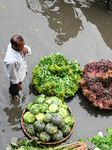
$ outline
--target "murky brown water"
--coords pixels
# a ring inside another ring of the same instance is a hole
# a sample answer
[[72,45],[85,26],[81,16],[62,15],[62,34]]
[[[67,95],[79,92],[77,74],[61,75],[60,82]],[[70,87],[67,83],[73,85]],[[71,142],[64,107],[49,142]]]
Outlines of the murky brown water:
[[[92,60],[98,61],[102,58],[112,60],[112,18],[112,13],[108,12],[105,5],[104,1],[93,1],[95,2],[80,0],[75,1],[71,0],[47,0],[43,0],[40,5],[37,0],[21,0],[17,1],[11,0],[1,0],[0,3],[0,60],[1,67],[0,72],[0,82],[1,86],[0,95],[1,98],[0,103],[0,132],[1,138],[0,143],[1,147],[0,150],[4,150],[6,147],[6,145],[10,143],[10,138],[15,136],[20,138],[24,136],[20,123],[21,115],[24,109],[26,104],[33,100],[35,96],[30,90],[30,86],[33,68],[35,64],[38,64],[39,59],[48,54],[55,52],[59,52],[68,57],[70,61],[76,58],[82,67],[87,63]],[[101,130],[104,134],[108,125],[112,128],[112,111],[108,111],[100,110],[91,106],[90,102],[83,96],[80,89],[76,94],[76,96],[67,100],[66,101],[68,106],[70,107],[74,114],[76,122],[75,128],[73,133],[69,139],[71,141],[77,141],[81,136],[86,139],[88,137],[92,137]],[[19,34],[23,36],[26,42],[32,49],[32,55],[29,57],[27,57],[28,69],[29,73],[23,83],[23,89],[20,93],[21,97],[16,101],[12,101],[8,92],[9,82],[8,82],[4,67],[3,60],[5,56],[6,49],[10,39],[14,34]],[[8,6],[7,8],[4,8],[3,5]]]

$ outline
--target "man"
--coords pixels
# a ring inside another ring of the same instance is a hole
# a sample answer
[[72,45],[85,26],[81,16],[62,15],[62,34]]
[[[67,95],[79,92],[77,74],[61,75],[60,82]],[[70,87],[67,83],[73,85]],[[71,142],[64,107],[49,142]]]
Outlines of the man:
[[12,96],[12,99],[15,99],[16,97],[16,95],[18,95],[20,90],[22,90],[22,86],[21,84],[27,73],[27,65],[25,60],[25,56],[31,54],[31,48],[29,46],[25,45],[25,42],[23,38],[21,37],[23,36],[18,35],[14,35],[10,40],[10,42],[7,49],[6,55],[4,60],[6,72],[9,80],[10,82],[9,92]]

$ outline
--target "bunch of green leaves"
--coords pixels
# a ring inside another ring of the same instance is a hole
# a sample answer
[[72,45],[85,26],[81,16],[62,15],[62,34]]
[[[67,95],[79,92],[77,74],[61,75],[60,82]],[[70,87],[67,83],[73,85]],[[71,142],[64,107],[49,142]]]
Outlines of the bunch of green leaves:
[[77,60],[73,60],[72,62],[68,62],[70,61],[66,57],[59,53],[52,53],[49,55],[44,57],[39,60],[39,64],[34,66],[34,68],[32,72],[33,73],[32,78],[32,82],[35,88],[40,94],[42,93],[48,96],[56,96],[61,99],[67,98],[73,96],[75,94],[79,87],[79,80],[82,76],[82,72],[80,66],[80,65]]
[[87,140],[91,142],[92,144],[93,142],[95,146],[99,148],[101,149],[99,150],[112,150],[112,130],[109,126],[106,131],[107,133],[107,135],[103,136],[103,137],[98,134],[97,134],[92,138],[87,138]]
[[7,150],[38,150],[36,149],[41,150],[47,150],[47,147],[42,145],[36,140],[34,140],[30,139],[30,140],[26,138],[18,139],[17,137],[13,137],[12,139],[11,137],[11,145],[8,145],[6,149]]
[[9,146],[5,149],[8,150],[78,150],[82,148],[82,149],[86,149],[87,146],[85,142],[81,141],[83,142],[78,141],[78,142],[67,143],[69,144],[64,145],[64,143],[60,144],[56,146],[48,146],[42,145],[35,140],[30,140],[25,138],[23,139],[19,139],[15,137],[11,139],[11,146],[7,145]]

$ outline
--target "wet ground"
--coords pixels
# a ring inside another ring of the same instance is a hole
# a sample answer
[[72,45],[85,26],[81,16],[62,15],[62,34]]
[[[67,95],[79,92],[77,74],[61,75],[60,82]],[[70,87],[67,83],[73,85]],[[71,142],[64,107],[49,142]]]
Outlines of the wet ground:
[[[87,63],[92,60],[98,61],[102,58],[112,60],[112,13],[108,12],[106,8],[104,0],[100,1],[73,0],[42,0],[40,4],[38,0],[21,0],[17,1],[13,0],[1,0],[0,3],[0,62],[1,66],[0,73],[0,83],[1,87],[0,94],[0,133],[1,137],[0,144],[1,147],[0,150],[4,150],[10,142],[10,138],[14,137],[18,137],[20,138],[24,136],[20,123],[21,115],[24,109],[26,104],[33,100],[35,96],[31,89],[31,83],[32,71],[35,64],[38,64],[39,59],[40,59],[44,56],[54,52],[59,52],[68,57],[69,60],[77,59],[81,67],[82,67]],[[92,107],[90,102],[85,98],[80,89],[74,97],[66,100],[68,106],[70,107],[74,114],[76,122],[74,131],[68,141],[77,141],[81,136],[86,139],[88,137],[92,137],[101,130],[105,134],[108,126],[112,127],[112,111],[107,111]],[[27,57],[28,69],[29,72],[25,79],[23,83],[23,89],[20,93],[20,97],[15,101],[11,100],[10,96],[8,92],[9,83],[6,75],[3,62],[5,55],[6,50],[10,39],[14,34],[19,34],[23,36],[27,45],[29,45],[32,49],[32,56]]]

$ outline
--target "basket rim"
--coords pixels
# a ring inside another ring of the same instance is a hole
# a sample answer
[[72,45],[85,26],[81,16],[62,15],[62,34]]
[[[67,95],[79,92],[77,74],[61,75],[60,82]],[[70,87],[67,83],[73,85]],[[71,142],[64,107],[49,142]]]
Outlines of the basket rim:
[[[44,142],[36,140],[42,144],[47,144],[51,145],[60,143],[64,141],[70,137],[73,131],[75,126],[75,122],[74,122],[72,126],[71,131],[69,134],[69,135],[66,136],[66,137],[59,141],[53,142]],[[23,116],[27,110],[26,108],[25,108],[22,114],[21,119],[21,125],[23,130],[28,137],[32,139],[37,140],[35,139],[30,135],[28,134],[26,130],[24,125]],[[68,111],[71,113],[74,119],[75,120],[74,115],[69,107],[67,106]]]

